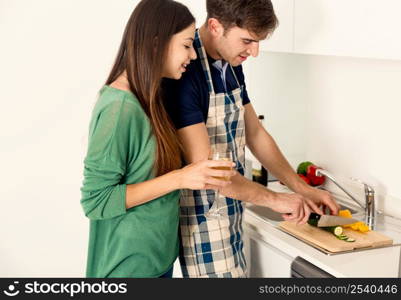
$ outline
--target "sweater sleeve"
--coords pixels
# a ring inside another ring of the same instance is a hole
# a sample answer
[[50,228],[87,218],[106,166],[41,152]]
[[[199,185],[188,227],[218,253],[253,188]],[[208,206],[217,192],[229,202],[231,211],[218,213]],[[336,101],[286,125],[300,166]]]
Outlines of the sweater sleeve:
[[91,122],[87,155],[84,161],[84,178],[83,185],[81,189],[81,204],[85,214],[89,219],[96,220],[106,219],[116,217],[126,213],[126,184],[122,183],[126,170],[129,148],[130,136],[135,135],[135,123],[138,118],[135,118],[135,106],[125,101],[114,101],[101,110],[98,114],[92,116]]

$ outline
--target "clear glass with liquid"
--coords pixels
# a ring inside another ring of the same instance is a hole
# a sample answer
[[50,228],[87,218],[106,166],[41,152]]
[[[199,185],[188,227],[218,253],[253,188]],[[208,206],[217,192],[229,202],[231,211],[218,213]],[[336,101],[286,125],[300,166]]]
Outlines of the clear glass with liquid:
[[[222,217],[226,215],[223,211],[225,211],[224,208],[226,204],[226,200],[224,196],[221,196],[218,190],[215,193],[215,198],[213,203],[211,207],[207,213],[206,212],[206,217],[211,218],[217,218]],[[231,151],[226,151],[212,150],[210,157],[211,160],[229,161],[233,161],[233,156]],[[233,168],[229,167],[215,167],[212,169],[229,171]],[[229,181],[231,177],[214,177],[214,178],[222,180]]]

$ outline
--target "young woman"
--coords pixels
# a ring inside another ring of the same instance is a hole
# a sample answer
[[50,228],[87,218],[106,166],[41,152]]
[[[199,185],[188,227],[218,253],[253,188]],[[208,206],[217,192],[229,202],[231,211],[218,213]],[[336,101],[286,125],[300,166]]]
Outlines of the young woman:
[[142,0],[135,9],[128,22],[116,60],[105,86],[100,90],[100,95],[92,114],[88,150],[84,163],[84,178],[81,203],[86,216],[90,219],[90,231],[87,270],[87,277],[165,277],[171,276],[173,264],[178,254],[179,244],[178,232],[179,212],[179,189],[204,189],[214,185],[222,187],[230,183],[215,177],[233,176],[234,172],[212,169],[220,167],[233,167],[233,162],[215,161],[200,161],[181,169],[181,149],[173,126],[164,108],[161,84],[162,78],[179,79],[192,59],[197,58],[192,46],[195,30],[194,18],[187,8],[181,4],[171,0]]

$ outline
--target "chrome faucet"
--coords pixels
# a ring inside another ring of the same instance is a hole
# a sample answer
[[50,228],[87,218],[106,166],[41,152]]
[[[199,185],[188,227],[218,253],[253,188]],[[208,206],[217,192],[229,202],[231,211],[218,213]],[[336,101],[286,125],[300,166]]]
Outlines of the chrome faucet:
[[376,225],[375,221],[376,221],[375,197],[375,192],[373,188],[365,183],[361,182],[364,186],[365,190],[365,222],[369,227],[371,230],[375,229]]
[[348,192],[345,188],[340,185],[330,173],[325,170],[321,169],[316,169],[316,176],[326,176],[330,180],[338,187],[355,202],[365,211],[365,222],[371,230],[375,229],[376,225],[375,221],[376,221],[375,198],[375,192],[373,188],[367,184],[359,180],[353,179],[364,185],[365,195],[365,204],[363,204]]

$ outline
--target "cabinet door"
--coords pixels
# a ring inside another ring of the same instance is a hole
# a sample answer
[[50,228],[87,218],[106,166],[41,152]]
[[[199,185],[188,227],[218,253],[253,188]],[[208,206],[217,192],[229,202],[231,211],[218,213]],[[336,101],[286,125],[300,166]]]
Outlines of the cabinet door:
[[249,229],[247,225],[244,226],[245,232],[244,238],[245,244],[245,252],[248,270],[248,276],[252,278],[275,278],[273,277],[287,278],[291,277],[291,265],[293,258],[289,256],[277,248],[265,242],[259,235],[259,234],[250,229]]
[[401,20],[399,16],[401,9],[401,1],[396,0],[295,0],[294,13],[294,51],[298,53],[330,55],[362,57],[401,59],[401,41],[400,37]]
[[293,12],[294,0],[272,0],[275,12],[279,20],[279,26],[271,36],[267,39],[261,42],[260,47],[261,52],[262,51],[291,52],[292,52],[293,48]]
[[[272,0],[273,5],[277,16],[279,20],[279,26],[273,34],[273,35],[264,41],[261,42],[260,46],[260,50],[264,50],[282,52],[291,52],[293,48],[293,12],[294,0]],[[196,25],[198,28],[203,25],[206,20],[207,15],[206,6],[206,0],[199,1],[191,0],[178,0],[188,7],[196,18]]]

